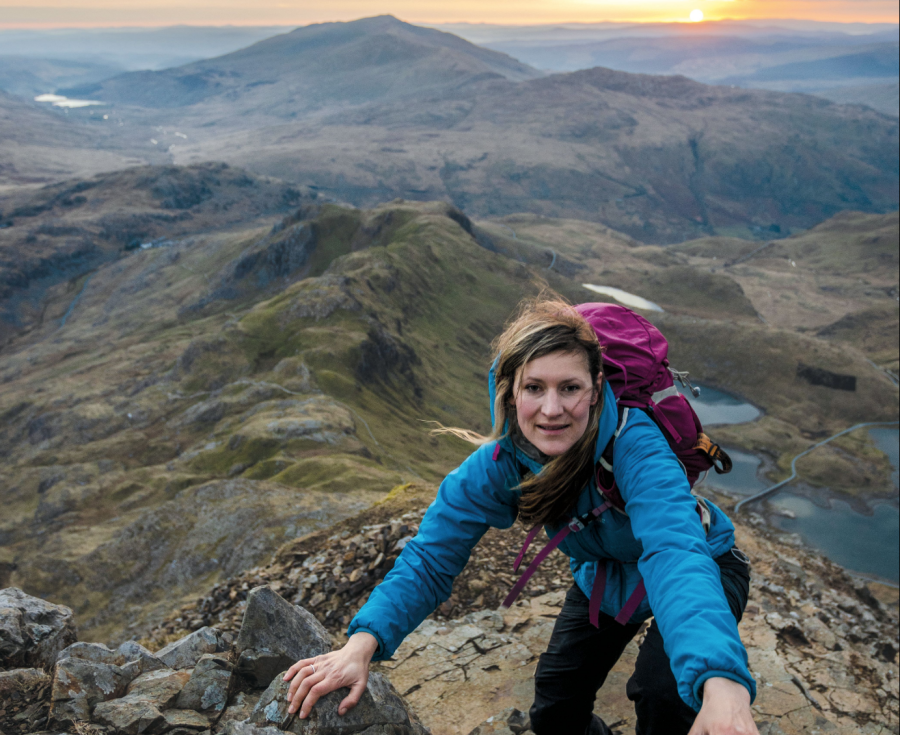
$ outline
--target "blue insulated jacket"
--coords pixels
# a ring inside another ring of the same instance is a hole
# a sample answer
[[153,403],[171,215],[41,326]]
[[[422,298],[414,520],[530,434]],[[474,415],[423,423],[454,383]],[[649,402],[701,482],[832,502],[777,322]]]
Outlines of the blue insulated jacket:
[[[734,527],[726,516],[711,503],[712,525],[707,535],[703,528],[683,470],[657,426],[640,410],[631,410],[614,446],[614,472],[628,515],[610,510],[582,531],[568,536],[558,548],[569,556],[576,584],[590,597],[598,560],[607,560],[607,581],[601,611],[615,617],[642,578],[648,594],[631,619],[635,623],[656,616],[682,700],[697,711],[700,707],[703,682],[712,677],[725,677],[743,684],[755,698],[755,684],[748,670],[747,656],[725,597],[714,558],[734,546]],[[455,577],[463,570],[475,545],[489,528],[511,528],[517,517],[521,465],[536,473],[542,468],[506,438],[480,447],[444,480],[415,537],[403,550],[394,567],[350,624],[348,635],[361,631],[370,633],[380,642],[375,660],[388,659],[406,636],[450,596]],[[612,391],[607,383],[595,457],[597,461],[617,428],[618,414]],[[577,501],[577,514],[587,512],[603,503],[593,479]],[[546,527],[551,538],[559,527]]]

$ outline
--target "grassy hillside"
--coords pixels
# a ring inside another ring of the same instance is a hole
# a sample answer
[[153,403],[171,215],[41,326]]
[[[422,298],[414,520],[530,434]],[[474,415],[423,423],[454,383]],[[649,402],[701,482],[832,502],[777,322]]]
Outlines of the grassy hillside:
[[185,168],[169,167],[136,167],[125,171],[33,189],[17,189],[0,198],[0,336],[0,346],[13,335],[44,326],[44,320],[66,317],[46,308],[48,294],[71,303],[84,284],[77,281],[103,263],[118,259],[131,250],[172,244],[173,239],[224,228],[272,213],[283,212],[312,197],[286,184],[252,176],[223,164],[208,164]]
[[808,231],[788,238],[759,243],[735,239],[707,238],[675,246],[672,251],[686,255],[692,267],[726,275],[739,283],[764,322],[773,326],[816,334],[823,339],[850,344],[860,349],[868,359],[896,374],[898,370],[898,260],[897,243],[900,238],[900,221],[897,214],[871,215],[858,212],[845,212]]

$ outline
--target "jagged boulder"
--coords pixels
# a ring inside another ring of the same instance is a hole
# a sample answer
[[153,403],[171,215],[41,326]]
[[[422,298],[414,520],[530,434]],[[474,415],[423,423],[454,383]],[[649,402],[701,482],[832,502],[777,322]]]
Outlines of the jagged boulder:
[[248,721],[227,723],[226,730],[227,735],[261,735],[273,728],[275,732],[288,732],[297,735],[407,735],[427,735],[427,731],[410,712],[403,700],[386,677],[376,673],[370,674],[368,685],[357,706],[342,716],[338,714],[338,706],[350,691],[345,688],[330,693],[318,701],[308,718],[304,720],[287,713],[287,694],[290,683],[283,681],[283,675],[276,676],[257,704]]
[[117,666],[121,666],[126,663],[125,657],[120,653],[112,650],[103,644],[86,642],[76,642],[61,651],[58,656],[58,660],[62,660],[68,658],[73,658],[105,664]]
[[332,647],[329,634],[313,615],[301,607],[292,605],[268,586],[256,587],[249,593],[245,613],[235,648],[237,659],[237,672],[250,681],[252,685],[261,688],[267,687],[274,677],[300,659],[321,655],[330,651]]
[[0,590],[0,668],[30,667],[49,668],[56,662],[58,653],[77,640],[77,633],[71,609],[26,594],[20,589],[12,587]]
[[58,724],[65,725],[81,720],[89,720],[94,707],[99,703],[119,698],[124,695],[129,682],[121,667],[77,658],[65,658],[58,662],[55,671],[51,696],[50,719]]
[[227,659],[211,654],[202,656],[193,670],[190,679],[179,694],[176,704],[176,708],[194,710],[206,713],[217,714],[223,710],[227,703],[229,684],[231,678],[232,666]]
[[117,651],[123,658],[127,662],[126,666],[134,664],[140,675],[153,671],[166,668],[166,664],[159,659],[156,655],[143,646],[133,641],[126,641],[119,646]]
[[156,658],[160,660],[166,666],[172,669],[181,669],[192,668],[203,655],[221,653],[228,650],[230,646],[230,636],[210,627],[204,627],[166,646],[155,654]]
[[191,677],[191,671],[164,669],[159,669],[142,675],[136,678],[127,688],[127,695],[141,698],[153,702],[162,710],[173,706]]
[[131,695],[116,699],[98,704],[93,711],[93,722],[111,728],[113,732],[125,735],[140,735],[147,733],[159,732],[165,729],[166,719],[158,707],[152,702],[139,696]]

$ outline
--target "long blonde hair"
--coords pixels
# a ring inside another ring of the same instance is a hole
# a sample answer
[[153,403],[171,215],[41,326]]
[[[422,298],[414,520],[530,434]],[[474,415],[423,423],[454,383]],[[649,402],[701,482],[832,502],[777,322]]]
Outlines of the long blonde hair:
[[586,431],[572,447],[561,455],[551,458],[538,474],[526,477],[520,484],[519,518],[527,525],[555,523],[564,519],[572,510],[579,496],[592,474],[599,418],[603,408],[603,392],[599,383],[602,376],[602,352],[595,331],[572,306],[558,297],[541,296],[521,302],[516,315],[493,344],[495,390],[493,432],[487,437],[462,429],[439,429],[434,433],[450,433],[476,444],[498,440],[518,429],[514,393],[516,376],[530,361],[555,352],[585,355],[593,386],[600,390],[599,400],[591,407]]

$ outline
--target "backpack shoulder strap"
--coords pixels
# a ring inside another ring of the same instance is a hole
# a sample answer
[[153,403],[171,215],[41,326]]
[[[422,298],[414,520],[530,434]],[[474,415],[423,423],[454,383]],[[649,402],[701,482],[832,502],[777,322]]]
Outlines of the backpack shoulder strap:
[[627,422],[630,409],[628,407],[618,406],[618,423],[617,428],[614,434],[610,439],[600,458],[600,463],[603,468],[609,472],[613,472],[614,445],[617,438]]

